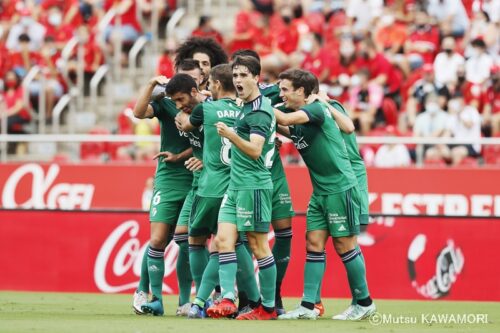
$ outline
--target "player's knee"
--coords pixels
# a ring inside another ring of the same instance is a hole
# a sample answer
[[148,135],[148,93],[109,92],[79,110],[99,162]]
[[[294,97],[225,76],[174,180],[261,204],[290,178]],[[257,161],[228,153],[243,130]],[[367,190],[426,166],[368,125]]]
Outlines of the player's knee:
[[234,244],[230,244],[230,242],[229,238],[223,235],[220,235],[218,234],[215,239],[215,244],[219,252],[232,252],[230,251],[234,248]]
[[190,236],[188,239],[189,244],[192,245],[205,245],[207,237],[206,236],[202,236],[192,237]]
[[335,249],[338,255],[339,254],[340,255],[349,251],[355,248],[355,240],[354,236],[349,236],[351,237],[344,237],[334,238],[333,240],[333,244]]
[[150,247],[157,249],[162,249],[166,248],[167,244],[167,238],[166,236],[156,235],[152,235],[150,241]]

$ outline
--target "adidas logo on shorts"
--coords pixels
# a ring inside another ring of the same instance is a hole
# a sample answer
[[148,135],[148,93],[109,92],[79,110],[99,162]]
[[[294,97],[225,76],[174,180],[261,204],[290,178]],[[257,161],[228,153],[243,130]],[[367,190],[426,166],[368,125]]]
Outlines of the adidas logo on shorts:
[[338,231],[345,231],[346,229],[344,225],[341,225],[338,229]]
[[252,224],[248,219],[244,224],[244,226],[252,226]]

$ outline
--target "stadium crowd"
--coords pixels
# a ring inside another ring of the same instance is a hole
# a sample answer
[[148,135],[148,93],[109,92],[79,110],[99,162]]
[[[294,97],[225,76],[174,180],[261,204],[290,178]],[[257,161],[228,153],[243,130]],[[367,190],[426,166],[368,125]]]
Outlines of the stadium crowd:
[[[211,37],[223,45],[229,54],[244,47],[256,50],[262,59],[263,80],[270,83],[275,82],[279,73],[287,68],[299,67],[310,71],[317,76],[328,95],[344,104],[350,112],[359,134],[365,136],[414,136],[470,138],[500,136],[499,66],[500,34],[500,0],[335,0],[325,1],[303,0],[241,0],[232,33],[218,32],[209,16],[200,17],[198,27],[191,33],[195,36]],[[136,14],[137,5],[145,18],[154,10],[160,10],[164,22],[175,5],[175,1],[87,0],[13,0],[0,2],[1,37],[0,42],[0,73],[3,80],[2,108],[8,115],[9,132],[23,132],[37,106],[37,95],[44,93],[49,122],[53,105],[76,78],[76,64],[61,62],[61,51],[70,37],[77,36],[85,43],[85,76],[89,79],[103,61],[112,44],[99,45],[96,40],[97,24],[107,10],[114,7],[119,11],[123,41],[131,43],[144,32]],[[430,145],[425,147],[425,163],[435,165],[478,165],[478,161],[488,164],[500,164],[498,147],[473,145]],[[366,145],[361,149],[367,165],[390,166],[405,166],[415,162],[415,147],[406,145]],[[157,124],[132,121],[130,104],[118,120],[118,133],[157,134]],[[42,86],[35,81],[30,85],[31,105],[24,105],[20,81],[34,65],[40,66],[49,83]],[[174,69],[173,58],[178,41],[168,40],[158,62],[158,73],[171,77]],[[113,158],[128,160],[151,155],[140,150],[114,150]],[[289,163],[301,162],[294,149],[285,144],[282,151]],[[103,34],[108,41],[113,39],[115,19]],[[146,151],[152,150],[151,145],[146,145]]]

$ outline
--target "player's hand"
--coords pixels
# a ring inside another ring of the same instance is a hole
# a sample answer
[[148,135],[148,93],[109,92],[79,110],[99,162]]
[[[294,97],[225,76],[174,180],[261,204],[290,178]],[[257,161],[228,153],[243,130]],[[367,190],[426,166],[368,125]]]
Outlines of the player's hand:
[[181,111],[182,112],[178,112],[174,120],[176,126],[179,131],[183,131],[182,125],[184,121],[184,118],[187,114]]
[[166,85],[169,81],[169,79],[165,76],[155,76],[157,77],[153,77],[149,82],[149,84],[153,86],[160,85]]
[[228,138],[234,133],[226,124],[222,122],[219,122],[215,124],[218,134],[222,137]]
[[208,97],[212,97],[212,95],[211,91],[207,90],[201,90],[200,93],[205,96]]
[[153,157],[154,160],[159,158],[162,157],[163,157],[163,162],[168,163],[174,163],[178,161],[178,157],[177,155],[167,151],[163,152],[160,152]]
[[277,137],[275,139],[275,146],[277,149],[279,151],[281,147],[283,142]]
[[184,163],[186,167],[189,171],[197,171],[202,169],[203,167],[203,162],[197,158],[196,157],[192,157],[187,160]]

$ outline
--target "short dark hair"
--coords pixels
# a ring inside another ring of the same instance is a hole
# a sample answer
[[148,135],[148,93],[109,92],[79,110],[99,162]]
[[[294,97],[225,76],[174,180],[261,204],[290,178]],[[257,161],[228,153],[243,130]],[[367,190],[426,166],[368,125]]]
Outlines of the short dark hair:
[[202,53],[206,54],[210,58],[210,62],[212,67],[223,63],[228,63],[228,58],[226,53],[222,47],[212,38],[197,37],[191,37],[178,47],[176,51],[175,67],[177,68],[182,60],[189,58],[193,58],[195,53]]
[[245,66],[253,76],[257,76],[260,75],[261,70],[261,66],[259,61],[255,58],[251,56],[237,56],[233,61],[232,65],[231,65],[233,70],[236,66]]
[[280,80],[287,80],[291,81],[292,85],[295,90],[303,86],[305,96],[307,97],[318,89],[319,85],[318,80],[311,72],[305,70],[299,69],[288,69],[280,74],[279,77]]
[[233,61],[236,57],[241,56],[250,56],[256,58],[260,63],[260,57],[257,52],[251,49],[240,49],[231,54],[231,58]]
[[221,64],[212,68],[210,72],[210,75],[214,81],[218,81],[222,84],[222,89],[227,92],[235,92],[235,88],[232,79],[232,69],[231,65],[227,64]]
[[197,84],[191,76],[187,74],[176,74],[170,80],[167,85],[165,91],[168,96],[172,96],[178,93],[182,93],[191,94],[193,88],[197,89]]
[[176,70],[179,71],[190,71],[196,69],[200,69],[198,70],[202,71],[199,61],[191,58],[187,58],[185,59],[184,59],[177,64],[176,65]]
[[30,42],[31,40],[31,39],[28,34],[24,33],[23,33],[19,35],[18,40],[20,42]]
[[487,48],[486,44],[484,40],[480,38],[477,38],[471,41],[471,46],[473,47],[477,47],[482,49],[486,49]]

